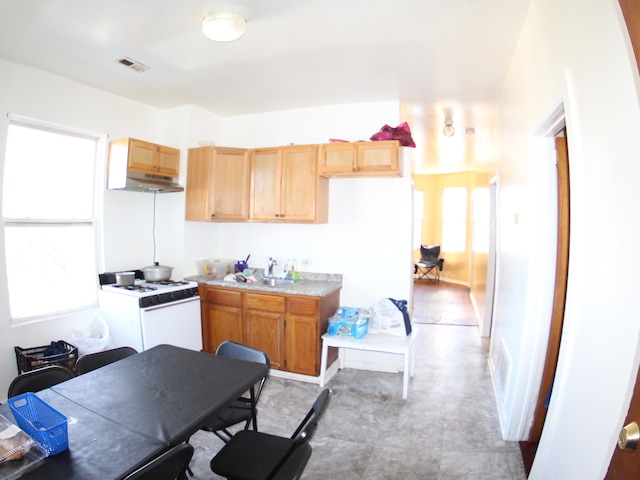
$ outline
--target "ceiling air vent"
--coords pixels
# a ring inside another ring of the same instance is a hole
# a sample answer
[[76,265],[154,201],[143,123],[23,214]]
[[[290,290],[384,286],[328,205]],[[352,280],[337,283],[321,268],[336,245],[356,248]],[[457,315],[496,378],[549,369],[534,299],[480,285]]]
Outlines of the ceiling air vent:
[[117,62],[124,66],[134,70],[139,73],[141,73],[150,69],[151,68],[139,62],[128,57],[124,57],[117,60]]

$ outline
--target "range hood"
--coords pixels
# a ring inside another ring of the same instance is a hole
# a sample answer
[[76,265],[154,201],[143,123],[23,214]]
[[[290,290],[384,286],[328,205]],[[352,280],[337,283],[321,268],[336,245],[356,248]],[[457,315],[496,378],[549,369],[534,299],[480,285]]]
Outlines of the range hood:
[[120,190],[146,192],[168,193],[173,192],[181,192],[185,189],[178,184],[178,179],[174,177],[134,171],[129,170],[125,168],[122,169],[114,168],[112,164],[108,173],[107,188],[111,190]]

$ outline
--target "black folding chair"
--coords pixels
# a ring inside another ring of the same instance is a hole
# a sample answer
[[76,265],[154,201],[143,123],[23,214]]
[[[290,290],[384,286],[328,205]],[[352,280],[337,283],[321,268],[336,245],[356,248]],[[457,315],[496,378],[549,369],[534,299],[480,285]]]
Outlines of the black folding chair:
[[187,478],[185,473],[194,452],[194,447],[187,443],[183,443],[176,446],[148,463],[125,478],[125,480],[183,480]]
[[434,283],[439,282],[444,263],[444,259],[440,258],[440,246],[421,245],[421,258],[414,266],[414,273],[417,277],[417,279],[421,279],[425,278],[430,280]]
[[213,472],[228,479],[241,480],[253,480],[257,479],[274,480],[295,480],[300,478],[312,453],[312,449],[309,443],[317,429],[318,422],[325,412],[328,405],[331,393],[330,389],[324,389],[317,398],[309,411],[290,438],[282,437],[252,430],[243,430],[235,434],[210,462],[210,467]]
[[[266,375],[259,380],[257,386],[252,386],[248,392],[248,397],[246,394],[238,398],[224,409],[209,418],[202,429],[214,433],[225,442],[228,442],[232,435],[227,428],[244,422],[244,430],[248,429],[250,425],[257,431],[257,404],[266,380]],[[232,341],[224,341],[219,346],[216,352],[216,355],[270,365],[269,357],[266,353],[248,346]]]
[[75,373],[65,367],[54,365],[49,366],[23,373],[14,378],[8,389],[7,399],[28,392],[37,392],[58,384],[75,377]]
[[125,346],[103,351],[83,355],[77,360],[76,369],[79,375],[84,374],[122,359],[138,353],[134,348]]

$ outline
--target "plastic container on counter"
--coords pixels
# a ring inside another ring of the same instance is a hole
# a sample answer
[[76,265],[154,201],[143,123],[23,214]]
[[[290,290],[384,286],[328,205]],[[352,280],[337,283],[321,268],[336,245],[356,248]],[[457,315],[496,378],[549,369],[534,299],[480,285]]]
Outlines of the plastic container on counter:
[[48,455],[48,451],[16,425],[0,414],[0,480],[11,480],[19,478],[26,473],[40,466]]

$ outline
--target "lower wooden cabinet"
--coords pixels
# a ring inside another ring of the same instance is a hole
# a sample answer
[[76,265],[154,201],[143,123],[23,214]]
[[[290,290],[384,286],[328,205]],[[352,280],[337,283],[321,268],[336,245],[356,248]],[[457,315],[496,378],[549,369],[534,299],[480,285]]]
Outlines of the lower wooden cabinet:
[[[327,331],[328,319],[339,306],[339,289],[323,297],[290,295],[241,291],[228,288],[200,285],[200,291],[204,350],[213,353],[223,340],[233,340],[266,352],[271,362],[271,368],[305,375],[318,376],[320,371],[321,335]],[[332,349],[329,355],[329,365],[337,358],[337,352]]]

